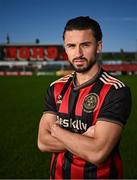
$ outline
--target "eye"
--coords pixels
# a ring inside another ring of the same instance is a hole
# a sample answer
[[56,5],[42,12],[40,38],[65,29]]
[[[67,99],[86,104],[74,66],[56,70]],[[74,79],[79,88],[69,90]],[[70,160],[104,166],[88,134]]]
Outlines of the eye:
[[89,47],[91,45],[87,43],[86,43],[81,46],[85,47]]
[[68,44],[67,43],[66,48],[75,48],[75,44]]
[[88,48],[94,45],[95,45],[95,43],[90,41],[91,42],[84,42],[80,45],[84,48]]
[[89,43],[84,43],[81,45],[83,48],[87,48],[91,46],[91,44]]

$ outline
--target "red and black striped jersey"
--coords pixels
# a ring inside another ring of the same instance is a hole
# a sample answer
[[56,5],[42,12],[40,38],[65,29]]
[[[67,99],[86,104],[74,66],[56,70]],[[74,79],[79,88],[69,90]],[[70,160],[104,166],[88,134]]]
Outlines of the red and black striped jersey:
[[[75,73],[66,76],[52,83],[48,89],[45,98],[45,105],[44,112],[54,113],[56,114],[62,128],[64,128],[69,131],[82,134],[91,126],[96,124],[96,122],[101,120],[110,121],[117,124],[121,125],[125,125],[130,113],[131,107],[131,96],[130,89],[122,82],[109,74],[102,69],[101,68],[95,77],[83,84],[78,86],[75,85]],[[57,153],[53,153],[51,164],[51,179],[82,179],[117,178],[122,178],[122,164],[117,143],[107,159],[99,166],[97,166],[80,158],[74,155],[68,151]]]

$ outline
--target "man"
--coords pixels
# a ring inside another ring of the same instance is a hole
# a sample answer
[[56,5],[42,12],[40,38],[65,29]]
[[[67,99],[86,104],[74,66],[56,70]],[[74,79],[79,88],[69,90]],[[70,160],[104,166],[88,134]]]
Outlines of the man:
[[40,121],[38,139],[38,146],[41,151],[46,152],[53,152],[51,163],[50,178],[53,179],[79,179],[122,178],[122,164],[118,148],[119,143],[124,124],[125,125],[130,113],[131,105],[131,97],[129,88],[124,83],[105,72],[99,65],[97,61],[98,55],[102,48],[102,33],[99,24],[94,20],[88,17],[78,17],[68,21],[65,27],[63,36],[65,49],[70,63],[74,69],[75,72],[52,83],[49,88],[45,100],[45,106],[44,113]]

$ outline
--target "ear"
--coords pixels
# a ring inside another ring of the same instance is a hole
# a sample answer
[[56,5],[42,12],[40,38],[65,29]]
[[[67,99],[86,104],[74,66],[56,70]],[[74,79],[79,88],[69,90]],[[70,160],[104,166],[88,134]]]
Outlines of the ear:
[[100,53],[102,50],[102,41],[98,41],[97,52],[98,53]]

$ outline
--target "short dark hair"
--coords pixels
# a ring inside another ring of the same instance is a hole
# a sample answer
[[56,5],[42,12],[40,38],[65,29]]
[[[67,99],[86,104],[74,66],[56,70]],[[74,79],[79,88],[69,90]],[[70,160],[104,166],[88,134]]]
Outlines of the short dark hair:
[[80,16],[69,20],[66,24],[65,29],[64,27],[63,37],[63,41],[65,37],[65,33],[66,31],[77,30],[84,30],[91,29],[95,38],[97,41],[101,41],[102,39],[102,33],[99,23],[93,19],[92,19],[88,16]]

